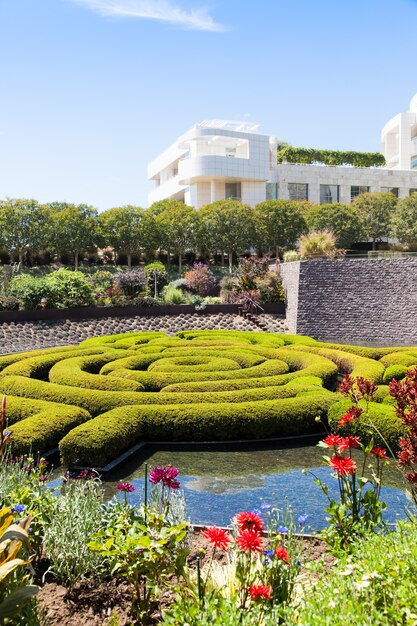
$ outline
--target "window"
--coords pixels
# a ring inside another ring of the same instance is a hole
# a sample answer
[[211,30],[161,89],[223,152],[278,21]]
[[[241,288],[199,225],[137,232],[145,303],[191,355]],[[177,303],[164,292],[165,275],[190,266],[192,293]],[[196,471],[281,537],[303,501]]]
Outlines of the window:
[[278,183],[266,183],[266,200],[274,200],[278,199]]
[[381,192],[390,193],[391,193],[398,198],[399,188],[387,187],[381,187]]
[[241,183],[225,183],[225,199],[230,199],[241,200]]
[[409,196],[410,195],[414,193],[417,193],[417,188],[410,188],[409,192]]
[[369,186],[351,186],[351,200],[364,193],[368,193],[370,189]]
[[415,155],[411,157],[411,169],[417,169],[417,155]]
[[289,200],[302,201],[308,200],[308,184],[296,183],[288,183]]
[[329,204],[339,202],[339,185],[320,185],[320,204]]

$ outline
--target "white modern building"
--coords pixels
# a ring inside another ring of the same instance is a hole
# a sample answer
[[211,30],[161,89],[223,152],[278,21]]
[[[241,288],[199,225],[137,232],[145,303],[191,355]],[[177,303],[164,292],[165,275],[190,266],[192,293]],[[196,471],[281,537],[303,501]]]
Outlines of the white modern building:
[[308,200],[320,204],[338,202],[349,203],[358,195],[365,192],[389,191],[401,198],[417,191],[417,93],[411,103],[409,112],[399,114],[386,124],[382,132],[382,150],[387,162],[386,166],[376,168],[340,167],[284,163],[276,164],[276,138],[258,133],[258,125],[245,122],[218,120],[208,120],[197,124],[180,137],[166,150],[148,165],[148,176],[156,185],[148,195],[149,204],[168,198],[182,201],[197,208],[215,201],[234,197],[252,206],[268,199]]

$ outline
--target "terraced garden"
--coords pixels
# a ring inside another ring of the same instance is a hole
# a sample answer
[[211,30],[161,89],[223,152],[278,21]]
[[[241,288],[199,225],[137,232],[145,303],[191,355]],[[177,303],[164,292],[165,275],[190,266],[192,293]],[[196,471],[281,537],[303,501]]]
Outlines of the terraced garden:
[[140,332],[87,339],[75,347],[60,347],[4,356],[0,358],[0,392],[7,394],[7,413],[13,454],[44,452],[59,446],[63,464],[101,467],[139,441],[194,441],[240,439],[259,439],[311,433],[323,427],[316,419],[328,420],[333,430],[351,403],[334,390],[338,372],[366,378],[379,386],[366,418],[357,420],[353,428],[365,439],[371,436],[369,417],[373,424],[372,434],[376,444],[389,444],[395,451],[403,428],[394,411],[387,384],[393,377],[402,378],[410,367],[417,365],[417,348],[372,348],[321,343],[311,338],[295,335],[238,331],[181,331],[173,338],[162,332]]

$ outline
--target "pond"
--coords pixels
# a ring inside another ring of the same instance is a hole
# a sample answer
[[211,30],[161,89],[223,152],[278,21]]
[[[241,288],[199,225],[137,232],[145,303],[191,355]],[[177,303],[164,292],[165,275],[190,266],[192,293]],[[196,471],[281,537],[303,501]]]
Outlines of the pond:
[[[301,515],[309,515],[305,530],[317,531],[326,525],[324,509],[327,501],[320,488],[314,481],[314,475],[327,482],[332,496],[337,497],[337,480],[331,476],[331,470],[322,464],[323,449],[313,445],[285,448],[276,446],[267,448],[237,449],[209,445],[190,448],[181,448],[173,445],[156,448],[149,446],[142,450],[141,455],[119,467],[106,479],[106,490],[109,496],[115,493],[114,486],[117,482],[126,481],[134,483],[135,491],[128,495],[128,501],[136,505],[143,499],[144,485],[144,462],[148,464],[149,472],[152,467],[171,464],[180,470],[179,479],[186,498],[188,515],[192,523],[227,526],[236,512],[257,509],[270,505],[283,509],[291,506],[296,520]],[[385,471],[381,499],[388,504],[384,516],[386,522],[393,523],[399,518],[404,518],[409,504],[405,494],[401,475],[393,462]],[[301,472],[307,468],[307,475]]]

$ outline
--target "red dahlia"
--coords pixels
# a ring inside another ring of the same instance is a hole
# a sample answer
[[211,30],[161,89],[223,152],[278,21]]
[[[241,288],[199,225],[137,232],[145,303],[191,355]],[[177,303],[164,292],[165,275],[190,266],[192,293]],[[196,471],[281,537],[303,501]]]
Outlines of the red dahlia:
[[376,458],[385,459],[387,459],[387,453],[385,449],[375,446],[371,451],[371,455]]
[[338,424],[339,428],[357,419],[362,414],[363,410],[360,406],[355,406],[350,408],[343,417],[339,420]]
[[352,458],[339,455],[334,455],[329,461],[331,468],[336,471],[339,475],[344,476],[355,474],[357,467],[355,462]]
[[290,563],[290,557],[287,551],[284,547],[280,547],[278,545],[275,549],[274,554],[275,552],[275,557],[281,560],[285,563],[289,565]]
[[328,447],[339,447],[342,437],[338,435],[334,434],[329,434],[323,441],[324,444]]
[[251,585],[248,589],[249,595],[251,599],[256,601],[263,600],[272,600],[272,587],[268,585],[262,585],[257,584]]
[[262,532],[264,528],[264,523],[260,516],[255,513],[249,512],[240,512],[234,517],[233,521],[240,530],[254,530],[258,532]]
[[231,539],[227,531],[217,527],[213,526],[208,528],[202,532],[203,537],[217,548],[222,550],[226,550],[228,546],[231,542]]
[[236,539],[236,543],[239,547],[241,551],[250,552],[262,552],[262,540],[260,535],[257,531],[253,530],[241,530],[238,534]]
[[345,436],[347,437],[342,437],[340,438],[341,440],[339,444],[339,450],[342,451],[354,448],[360,448],[360,438],[356,436]]

